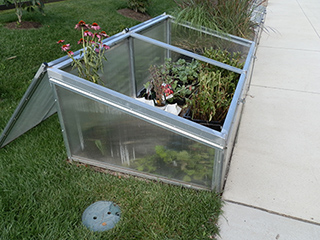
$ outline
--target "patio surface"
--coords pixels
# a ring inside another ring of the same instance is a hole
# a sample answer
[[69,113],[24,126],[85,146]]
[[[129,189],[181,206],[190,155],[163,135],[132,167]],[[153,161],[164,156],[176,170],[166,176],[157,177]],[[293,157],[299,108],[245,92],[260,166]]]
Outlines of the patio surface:
[[320,0],[269,0],[268,4],[265,25],[265,30],[262,34],[259,46],[251,84],[246,101],[237,139],[223,196],[225,203],[223,216],[219,220],[221,240],[262,240],[266,239],[293,240],[320,240],[320,160],[320,59]]

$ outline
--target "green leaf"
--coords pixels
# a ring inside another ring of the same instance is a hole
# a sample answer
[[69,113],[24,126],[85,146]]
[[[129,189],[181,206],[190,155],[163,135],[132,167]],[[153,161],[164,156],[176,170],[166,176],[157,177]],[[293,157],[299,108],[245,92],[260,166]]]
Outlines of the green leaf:
[[190,176],[186,175],[183,177],[183,181],[187,182],[191,182],[191,180],[192,180]]

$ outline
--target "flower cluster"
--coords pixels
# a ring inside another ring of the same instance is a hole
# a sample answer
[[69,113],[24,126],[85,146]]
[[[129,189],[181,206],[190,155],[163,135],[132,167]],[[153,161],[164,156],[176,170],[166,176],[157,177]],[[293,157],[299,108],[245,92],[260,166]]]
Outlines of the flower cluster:
[[80,59],[74,57],[74,52],[70,51],[71,45],[69,44],[65,44],[65,40],[60,40],[56,43],[61,45],[61,50],[67,53],[68,55],[73,61],[72,63],[73,67],[77,67],[79,76],[95,83],[103,84],[100,77],[98,73],[99,70],[103,71],[103,60],[107,60],[105,56],[105,51],[110,48],[110,47],[102,42],[105,38],[109,37],[105,31],[99,31],[101,28],[96,22],[91,25],[87,24],[83,21],[81,21],[75,25],[75,29],[80,30],[82,34],[78,44],[84,47],[80,51]]
[[172,90],[172,86],[169,84],[167,84],[163,83],[161,87],[161,88],[165,95],[167,97],[175,92]]

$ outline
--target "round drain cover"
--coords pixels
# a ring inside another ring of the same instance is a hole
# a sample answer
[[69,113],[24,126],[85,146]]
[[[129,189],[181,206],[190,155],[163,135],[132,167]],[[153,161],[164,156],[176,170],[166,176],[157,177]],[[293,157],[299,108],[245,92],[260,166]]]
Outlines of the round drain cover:
[[108,201],[98,201],[89,206],[83,213],[82,217],[82,221],[85,226],[89,229],[93,231],[97,231],[100,232],[112,229],[120,219],[120,215],[121,213],[120,209],[118,205],[112,202]]

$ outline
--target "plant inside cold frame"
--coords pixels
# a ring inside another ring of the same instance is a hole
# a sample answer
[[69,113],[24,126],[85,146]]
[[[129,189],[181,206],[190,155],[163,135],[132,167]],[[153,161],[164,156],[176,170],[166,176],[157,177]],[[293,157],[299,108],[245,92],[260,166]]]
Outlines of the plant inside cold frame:
[[[194,60],[187,62],[184,58],[174,62],[170,59],[166,59],[164,64],[157,66],[150,66],[151,80],[145,84],[145,99],[154,99],[156,102],[161,100],[169,104],[176,103],[186,110],[181,112],[181,117],[186,112],[191,115],[191,119],[199,120],[209,122],[214,121],[223,122],[226,116],[234,94],[240,75],[236,73],[216,66],[211,64]],[[227,50],[208,48],[204,48],[203,56],[241,69],[243,65],[241,54],[239,52],[231,53]]]

